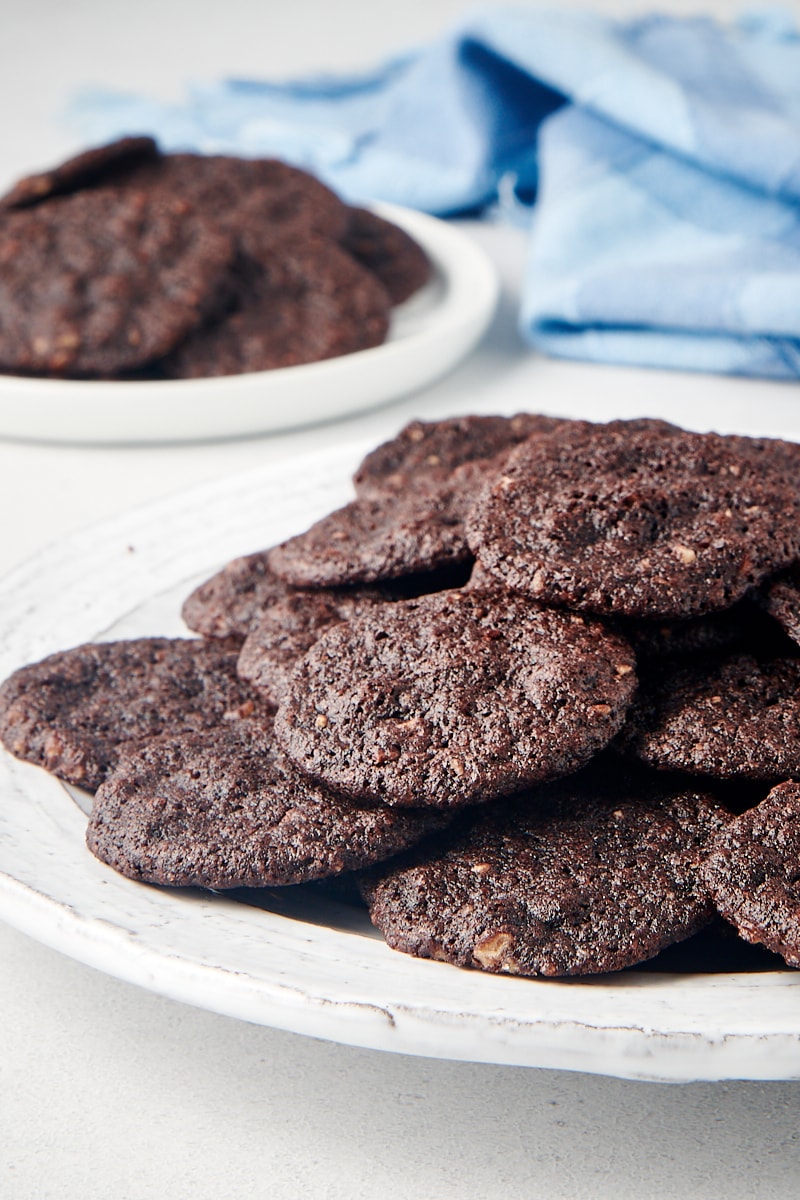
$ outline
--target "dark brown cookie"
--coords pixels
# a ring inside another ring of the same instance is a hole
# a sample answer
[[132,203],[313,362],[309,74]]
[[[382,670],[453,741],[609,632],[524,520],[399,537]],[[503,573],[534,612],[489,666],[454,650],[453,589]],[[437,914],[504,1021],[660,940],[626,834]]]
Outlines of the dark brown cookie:
[[237,666],[238,673],[269,703],[277,706],[286,693],[291,675],[298,661],[328,628],[368,610],[376,604],[387,602],[387,593],[376,588],[324,589],[312,591],[295,591],[274,602],[250,631],[242,647]]
[[689,791],[659,789],[652,781],[638,787],[596,779],[590,768],[569,780],[481,809],[415,852],[365,874],[363,886],[372,919],[395,950],[497,973],[550,976],[583,975],[618,970],[653,957],[665,946],[684,939],[710,921],[714,910],[698,870],[708,840],[730,817],[712,798]]
[[49,196],[71,192],[105,180],[116,170],[157,158],[158,154],[156,143],[150,136],[122,137],[109,144],[88,149],[47,171],[31,175],[21,179],[0,199],[0,211],[32,206],[41,202]]
[[800,967],[800,787],[797,782],[784,782],[773,789],[761,804],[739,816],[715,835],[702,870],[703,878],[719,911],[748,942],[761,943],[784,958],[790,966]]
[[512,451],[501,474],[477,505],[469,523],[470,543],[484,566],[509,585],[543,602],[585,611],[645,617],[690,617],[730,606],[763,578],[797,558],[800,541],[799,448],[788,443],[685,432],[661,422],[646,420],[594,425],[577,422],[560,430],[558,437],[533,439]]
[[169,351],[217,308],[228,284],[233,255],[232,240],[182,202],[153,200],[143,193],[106,189],[52,199],[32,208],[4,215],[0,227],[0,370],[78,376],[107,375],[137,367]]
[[521,413],[511,417],[495,416],[469,416],[429,422],[413,420],[394,438],[380,445],[365,457],[353,477],[356,492],[362,499],[414,492],[420,485],[437,485],[447,481],[455,468],[467,462],[491,460],[529,437],[549,434],[563,424],[562,420],[534,414]]
[[15,756],[43,767],[66,781],[91,790],[100,784],[127,745],[165,733],[210,730],[225,722],[244,720],[255,725],[265,717],[266,707],[235,673],[237,649],[228,645],[186,639],[146,638],[128,641],[83,645],[18,670],[0,686],[0,741]]
[[787,571],[768,581],[756,595],[756,599],[766,613],[777,622],[793,642],[800,644],[800,564],[794,564]]
[[336,245],[323,239],[307,237],[300,241],[276,242],[258,258],[239,253],[233,285],[233,299],[225,312],[191,334],[158,366],[165,376],[175,378],[211,377],[273,369],[328,359],[377,346],[385,340],[389,326],[389,299],[379,282]]
[[181,612],[184,621],[191,630],[205,637],[214,638],[244,638],[270,607],[289,593],[288,586],[270,570],[267,562],[268,554],[267,550],[236,558],[195,589],[184,602]]
[[449,807],[485,800],[577,769],[608,742],[620,727],[635,685],[633,654],[627,643],[597,622],[541,608],[513,594],[462,589],[380,607],[328,630],[298,664],[276,720],[276,734],[292,758],[310,775],[351,796],[400,805]]
[[348,222],[342,245],[356,260],[378,277],[394,305],[404,302],[427,283],[432,274],[432,265],[425,251],[410,235],[389,221],[366,209],[351,206],[347,211]]
[[347,207],[326,185],[305,171],[275,159],[247,158],[219,155],[169,154],[150,161],[141,161],[115,173],[112,180],[115,185],[147,190],[153,194],[184,198],[197,210],[205,213],[230,232],[237,235],[248,253],[257,253],[265,237],[268,246],[276,236],[303,236],[311,234],[337,241],[344,236],[348,223]]
[[485,481],[485,463],[471,462],[458,467],[439,486],[421,487],[407,494],[359,499],[321,519],[305,532],[275,547],[269,554],[269,567],[288,583],[298,587],[337,587],[396,579],[403,576],[471,563],[472,558],[466,539],[464,521],[475,493]]
[[752,602],[746,599],[727,609],[701,616],[682,620],[654,620],[620,619],[615,625],[631,644],[640,659],[674,659],[701,654],[705,655],[734,648],[746,649],[779,643],[779,637],[773,637],[770,625]]
[[436,814],[361,808],[309,782],[277,750],[268,722],[257,729],[241,724],[203,732],[158,738],[125,755],[97,793],[87,832],[87,845],[96,856],[129,878],[171,886],[196,886],[219,889],[294,884],[335,874],[378,861],[418,841],[423,834],[442,825]]
[[732,656],[699,659],[676,667],[668,664],[641,672],[640,689],[617,744],[624,751],[657,768],[718,777],[779,780],[800,772],[800,658],[759,659],[752,655],[738,654]]

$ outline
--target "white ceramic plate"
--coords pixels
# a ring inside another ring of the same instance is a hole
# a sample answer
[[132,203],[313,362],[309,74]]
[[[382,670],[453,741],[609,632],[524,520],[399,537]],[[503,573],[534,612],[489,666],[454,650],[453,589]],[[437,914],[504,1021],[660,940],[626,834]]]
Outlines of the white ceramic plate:
[[498,285],[495,270],[484,251],[456,227],[426,215],[390,205],[375,205],[375,210],[407,231],[425,248],[434,266],[434,277],[419,293],[393,311],[389,339],[381,346],[322,362],[263,372],[210,379],[136,382],[78,381],[0,376],[0,436],[53,441],[105,443],[198,440],[261,433],[327,421],[389,402],[433,382],[452,368],[473,348],[487,327],[497,303]]
[[[131,883],[93,859],[83,845],[85,817],[64,788],[47,774],[0,751],[0,916],[39,940],[109,973],[180,1000],[246,1020],[366,1047],[447,1058],[580,1070],[643,1079],[800,1078],[800,972],[733,975],[677,975],[631,972],[589,980],[539,981],[489,976],[390,952],[357,910],[310,895],[308,889],[272,889],[262,908],[198,892],[177,892]],[[202,487],[65,540],[47,550],[0,583],[0,678],[27,661],[92,638],[181,633],[179,604],[192,587],[228,559],[289,536],[350,497],[349,475],[367,446],[328,453]]]

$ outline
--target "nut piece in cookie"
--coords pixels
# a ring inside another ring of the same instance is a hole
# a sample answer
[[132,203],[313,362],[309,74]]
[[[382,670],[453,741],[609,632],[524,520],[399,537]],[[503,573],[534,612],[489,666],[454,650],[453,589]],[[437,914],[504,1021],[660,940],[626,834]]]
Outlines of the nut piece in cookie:
[[722,657],[704,657],[677,665],[667,662],[641,671],[640,689],[616,746],[657,769],[682,771],[725,779],[735,778],[777,780],[800,773],[800,658],[759,658],[750,654],[734,654]]
[[255,724],[266,715],[265,706],[245,683],[236,677],[236,647],[187,639],[145,638],[135,640],[83,645],[19,669],[0,686],[0,742],[15,756],[43,767],[65,781],[92,790],[101,783],[125,746],[171,731],[203,731],[231,721],[246,720]]
[[640,420],[597,425],[575,422],[561,429],[557,437],[531,439],[511,452],[500,474],[475,507],[468,523],[469,542],[485,568],[514,588],[540,601],[582,611],[644,617],[690,617],[731,606],[763,578],[797,559],[800,540],[800,449],[792,444],[773,440],[689,433],[660,421]]
[[710,921],[714,910],[698,870],[708,840],[731,816],[710,797],[686,789],[662,788],[649,777],[636,784],[620,779],[603,779],[591,766],[577,776],[474,811],[420,849],[364,874],[362,884],[372,919],[392,948],[417,956],[498,973],[554,977],[615,971],[649,959],[666,946],[687,937]]
[[720,914],[734,926],[746,941],[763,944],[782,957],[793,967],[800,967],[800,783],[784,782],[773,789],[761,804],[745,812],[716,834],[702,868],[703,879]]
[[203,732],[158,737],[124,755],[96,794],[87,834],[88,847],[97,857],[131,879],[171,886],[196,886],[220,889],[294,884],[328,876],[376,862],[417,842],[426,832],[442,827],[442,818],[431,812],[397,812],[377,807],[363,808],[312,783],[295,769],[275,745],[268,719],[256,726],[239,722]]
[[578,769],[617,733],[635,687],[634,657],[627,642],[598,623],[531,604],[527,599],[507,593],[463,589],[381,606],[328,630],[297,665],[276,719],[276,734],[289,754],[305,772],[350,796],[404,806],[452,807],[486,800]]

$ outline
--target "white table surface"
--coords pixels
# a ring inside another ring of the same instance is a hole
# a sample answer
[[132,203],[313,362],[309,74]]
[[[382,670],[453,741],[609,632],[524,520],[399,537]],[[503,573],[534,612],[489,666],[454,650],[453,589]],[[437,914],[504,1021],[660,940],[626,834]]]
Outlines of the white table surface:
[[[0,1196],[5,1200],[139,1200],[146,1197],[314,1200],[494,1198],[795,1197],[797,1191],[799,1087],[793,1083],[641,1084],[584,1075],[416,1059],[341,1046],[249,1025],[178,1004],[90,970],[0,924]],[[205,480],[356,438],[389,436],[411,417],[523,408],[606,417],[656,412],[703,427],[712,409],[718,426],[753,427],[769,417],[763,432],[800,432],[800,393],[785,385],[552,362],[526,351],[513,330],[523,236],[519,231],[470,224],[464,228],[486,246],[503,274],[504,296],[497,319],[480,351],[434,388],[381,410],[315,429],[221,443],[102,448],[0,441],[0,572],[70,531]],[[77,87],[93,83],[177,97],[183,80],[233,74],[271,77],[369,64],[402,46],[427,39],[472,5],[456,0],[413,0],[391,7],[359,0],[300,0],[280,5],[252,0],[142,0],[124,5],[93,0],[3,0],[0,33],[0,186],[77,148],[76,135],[58,125],[59,112]],[[697,4],[671,4],[673,12],[701,11]]]

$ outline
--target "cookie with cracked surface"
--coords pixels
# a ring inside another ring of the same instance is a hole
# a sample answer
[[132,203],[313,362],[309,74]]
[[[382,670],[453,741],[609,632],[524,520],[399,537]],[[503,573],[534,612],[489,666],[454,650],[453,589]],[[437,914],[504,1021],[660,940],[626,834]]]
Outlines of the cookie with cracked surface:
[[243,640],[270,607],[289,593],[291,589],[271,571],[268,565],[268,551],[264,550],[234,559],[195,589],[183,603],[181,615],[188,628],[204,637],[219,639],[236,638]]
[[228,290],[234,251],[232,240],[206,218],[191,210],[183,201],[151,199],[144,193],[102,189],[53,199],[32,208],[8,213],[0,223],[0,370],[76,377],[103,376],[137,368],[167,353],[215,311]]
[[267,721],[255,729],[241,723],[196,734],[161,736],[124,755],[96,794],[87,832],[87,844],[94,855],[130,879],[171,886],[195,886],[220,889],[294,884],[325,877],[377,862],[411,845],[443,822],[430,812],[399,812],[377,807],[363,808],[312,783],[294,768],[276,746]]
[[779,441],[684,432],[661,421],[641,420],[595,425],[574,421],[555,437],[530,440],[511,452],[500,475],[476,505],[467,529],[471,546],[485,567],[513,588],[546,603],[595,613],[647,617],[690,617],[731,606],[761,580],[796,559],[800,532],[799,448]]
[[380,345],[388,335],[390,306],[388,296],[379,281],[333,243],[319,238],[305,237],[301,240],[273,241],[271,249],[258,257],[239,252],[232,281],[232,298],[225,311],[188,335],[157,367],[168,378],[212,377],[275,369],[329,359]]
[[155,141],[150,136],[128,136],[98,147],[89,148],[46,171],[30,175],[18,180],[11,189],[0,198],[0,211],[27,207],[40,203],[48,197],[71,192],[104,181],[116,170],[159,157]]
[[565,420],[534,414],[520,413],[510,417],[491,415],[458,417],[429,422],[417,420],[411,422],[395,437],[380,445],[366,455],[354,474],[353,481],[358,497],[371,498],[414,492],[421,484],[434,485],[446,482],[456,468],[467,462],[492,460],[532,436],[549,434],[563,424]]
[[266,706],[236,674],[237,648],[221,643],[207,643],[192,639],[145,638],[133,640],[83,645],[19,669],[0,686],[0,742],[16,757],[35,763],[68,782],[92,790],[102,782],[126,746],[171,731],[207,731],[225,722],[244,721],[255,727],[266,715]]
[[368,210],[350,206],[347,211],[347,229],[341,243],[344,249],[366,268],[376,275],[385,288],[393,305],[401,304],[424,286],[432,276],[432,264],[422,247],[407,233],[391,222]]
[[776,786],[760,804],[737,817],[714,837],[702,870],[703,879],[720,914],[733,925],[746,941],[764,945],[794,967],[800,966],[800,790],[800,784],[790,781]]
[[733,778],[779,780],[800,773],[800,658],[759,658],[749,653],[697,659],[678,666],[667,663],[641,672],[640,689],[616,746],[653,767],[729,779]]
[[364,874],[361,881],[372,919],[392,948],[414,955],[496,973],[552,977],[594,974],[618,970],[645,961],[709,923],[715,912],[698,870],[709,839],[731,816],[710,797],[692,791],[662,788],[650,778],[638,785],[599,776],[590,767],[575,777],[474,811],[419,850]]
[[634,654],[626,642],[597,622],[533,605],[526,598],[507,593],[458,590],[381,606],[328,630],[297,665],[276,719],[276,735],[304,772],[347,794],[393,805],[454,807],[486,800],[578,769],[613,737],[621,725],[635,686]]

